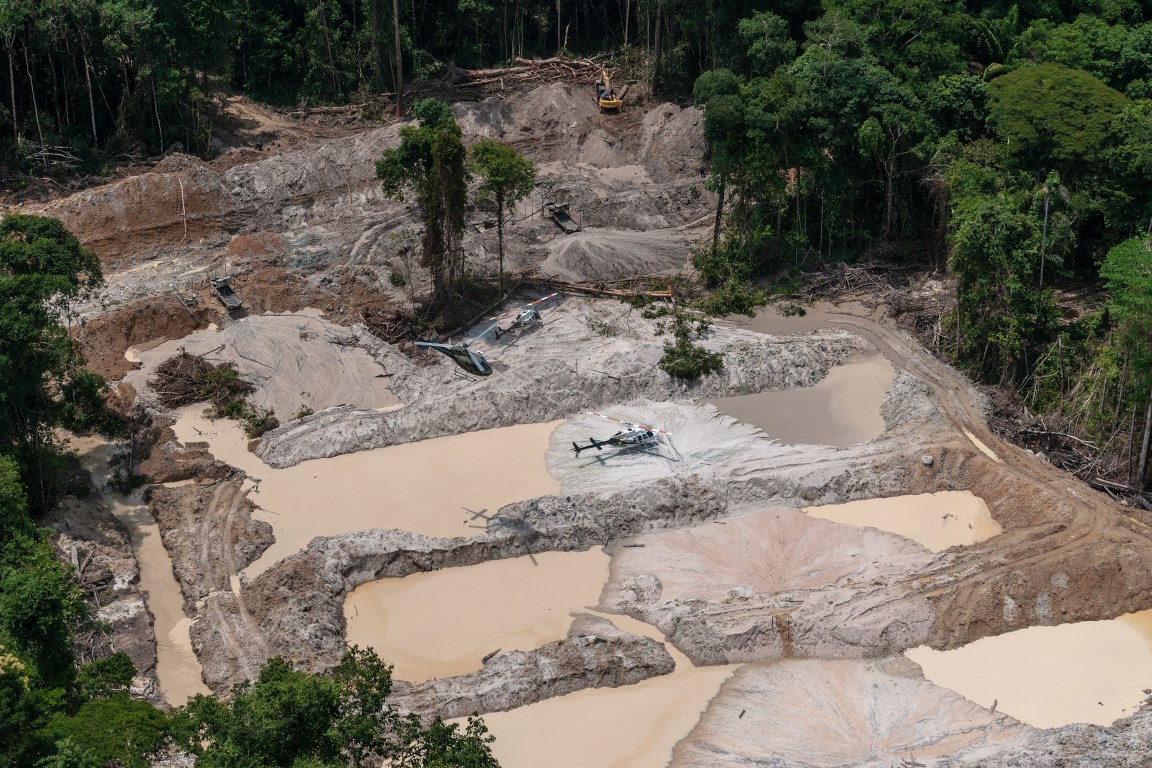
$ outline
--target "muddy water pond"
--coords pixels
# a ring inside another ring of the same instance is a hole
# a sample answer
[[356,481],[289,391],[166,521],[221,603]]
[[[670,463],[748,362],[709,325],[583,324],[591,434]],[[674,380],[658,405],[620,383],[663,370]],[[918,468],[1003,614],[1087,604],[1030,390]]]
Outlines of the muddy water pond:
[[252,579],[279,560],[306,547],[313,538],[379,528],[395,528],[433,536],[474,535],[485,526],[484,518],[508,503],[559,492],[560,485],[546,470],[545,453],[551,432],[559,422],[524,425],[462,434],[315,460],[285,469],[272,469],[247,450],[247,438],[234,421],[206,419],[201,405],[182,409],[173,428],[180,442],[207,442],[215,457],[246,472],[254,482],[248,498],[259,506],[255,516],[272,525],[276,541],[261,557],[244,571]]
[[[670,762],[675,745],[690,733],[723,684],[740,665],[697,667],[667,642],[665,646],[677,663],[673,673],[618,688],[587,689],[506,712],[485,714],[484,721],[496,739],[492,749],[502,768],[589,768],[664,768]],[[654,627],[624,616],[600,613],[620,629],[664,641],[663,637]]]
[[985,502],[968,491],[946,491],[942,492],[884,498],[868,499],[839,504],[805,508],[805,512],[814,517],[855,526],[876,528],[915,540],[934,553],[959,545],[969,545],[992,538],[1002,532],[1001,526],[992,518]]
[[356,589],[346,597],[347,643],[372,647],[394,667],[395,678],[414,682],[469,673],[481,668],[483,657],[496,650],[530,650],[565,637],[572,622],[571,613],[596,605],[608,575],[609,556],[598,548],[583,552],[551,552],[371,582]]
[[114,515],[128,530],[134,555],[140,572],[140,586],[154,620],[154,628],[157,644],[157,663],[156,672],[161,694],[171,706],[180,706],[197,694],[210,694],[209,690],[202,680],[200,663],[192,649],[189,632],[192,622],[183,612],[183,598],[174,574],[170,557],[162,542],[158,526],[143,498],[144,489],[139,489],[124,497],[107,487],[110,471],[108,461],[115,451],[115,447],[100,438],[78,437],[70,439],[70,447],[77,451],[81,465],[91,473],[95,486],[100,490]]
[[826,376],[814,386],[781,391],[770,391],[709,401],[725,414],[762,429],[768,436],[786,444],[815,444],[845,447],[870,440],[880,435],[886,426],[879,412],[883,401],[895,378],[895,371],[887,359],[875,353],[832,368]]
[[765,334],[774,335],[803,334],[833,328],[845,314],[869,315],[869,311],[860,302],[849,302],[839,306],[828,302],[817,302],[813,305],[804,307],[804,314],[785,314],[774,306],[763,307],[757,311],[754,317],[731,315],[725,318],[732,325]]
[[953,690],[977,704],[1004,712],[1034,726],[1047,728],[1076,723],[1107,725],[1134,712],[1145,699],[1144,689],[1152,688],[1152,609],[1111,620],[1073,623],[1050,627],[1034,627],[982,639],[956,650],[939,652],[922,646],[905,653],[922,667],[928,680]]

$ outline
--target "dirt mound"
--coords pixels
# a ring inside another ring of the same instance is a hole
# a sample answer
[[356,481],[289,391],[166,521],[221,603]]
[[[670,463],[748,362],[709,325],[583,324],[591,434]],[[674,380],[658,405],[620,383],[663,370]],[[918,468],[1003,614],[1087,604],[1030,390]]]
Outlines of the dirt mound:
[[637,232],[591,229],[587,229],[552,242],[548,245],[549,257],[538,269],[543,276],[569,282],[612,280],[633,276],[657,275],[679,270],[687,267],[689,252],[688,244],[679,232],[667,230]]
[[244,380],[252,383],[256,389],[248,399],[258,409],[272,409],[284,420],[290,419],[303,408],[320,409],[343,403],[353,403],[372,408],[390,405],[397,402],[390,392],[383,370],[356,342],[347,330],[321,320],[312,314],[250,316],[230,322],[223,329],[199,331],[177,341],[169,341],[140,353],[141,368],[128,374],[128,379],[145,398],[154,397],[149,384],[159,365],[183,349],[193,355],[202,355],[212,364],[231,362]]
[[649,111],[644,116],[639,154],[653,179],[660,181],[697,178],[702,181],[705,174],[704,159],[707,147],[703,131],[703,111],[695,108],[682,108],[669,104],[663,104]]
[[642,537],[644,547],[624,550],[614,558],[610,583],[601,602],[609,610],[636,616],[661,628],[672,642],[698,665],[799,657],[839,658],[878,655],[896,652],[923,642],[931,630],[935,616],[927,600],[904,595],[896,600],[889,586],[906,573],[924,572],[935,558],[915,543],[887,534],[817,520],[792,509],[774,508],[726,520],[723,526],[711,525]]
[[100,374],[110,381],[117,381],[136,366],[123,356],[130,347],[160,340],[181,338],[217,319],[215,313],[202,308],[195,313],[188,311],[173,295],[169,294],[131,304],[84,321],[75,333],[88,368]]
[[557,81],[528,92],[518,98],[510,99],[512,115],[510,127],[517,131],[546,133],[560,133],[577,139],[601,119],[592,88],[579,89]]
[[480,671],[466,675],[430,681],[409,687],[400,687],[389,699],[390,704],[403,712],[415,712],[427,719],[434,717],[448,719],[511,709],[591,687],[614,687],[633,684],[652,677],[671,673],[675,665],[667,650],[656,640],[623,632],[605,619],[585,614],[577,618],[567,638],[530,651],[512,651],[495,655]]

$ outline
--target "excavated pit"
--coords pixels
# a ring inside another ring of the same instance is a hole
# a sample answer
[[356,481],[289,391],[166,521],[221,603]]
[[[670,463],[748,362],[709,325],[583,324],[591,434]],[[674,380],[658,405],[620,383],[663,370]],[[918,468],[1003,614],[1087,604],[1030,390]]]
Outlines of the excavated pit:
[[[486,656],[504,651],[529,651],[565,637],[572,623],[572,612],[595,606],[608,575],[609,557],[599,548],[577,553],[548,552],[484,563],[475,566],[415,574],[399,579],[385,579],[362,585],[347,595],[344,606],[348,644],[373,648],[393,665],[395,677],[414,682],[469,673],[480,668]],[[438,606],[435,612],[428,611],[430,605]]]
[[[116,354],[216,322],[221,330],[199,331],[186,343],[230,361],[258,383],[257,402],[285,421],[250,452],[238,430],[199,445],[160,444],[146,465],[160,477],[201,477],[195,485],[153,489],[149,499],[179,584],[205,683],[221,694],[276,654],[317,672],[336,664],[348,638],[344,599],[360,586],[417,575],[467,580],[472,566],[550,553],[609,553],[611,577],[599,600],[620,630],[584,616],[562,637],[532,649],[505,650],[467,674],[397,688],[405,708],[425,716],[513,710],[488,718],[505,768],[542,765],[745,765],[766,755],[778,766],[889,765],[903,759],[968,766],[1128,765],[1152,736],[1152,716],[1145,708],[1111,728],[1030,729],[928,682],[898,654],[917,645],[946,650],[1027,627],[1103,619],[1152,607],[1152,533],[1139,512],[1116,507],[1075,480],[995,438],[984,424],[982,397],[959,375],[899,333],[875,304],[820,305],[801,317],[771,312],[714,326],[702,344],[723,356],[723,370],[692,385],[670,379],[657,367],[664,345],[654,322],[616,302],[569,297],[549,310],[539,331],[473,341],[497,370],[488,380],[468,379],[443,357],[419,366],[357,324],[367,310],[407,307],[427,282],[404,249],[416,231],[410,209],[382,195],[372,163],[399,135],[395,123],[276,154],[208,164],[175,154],[146,174],[81,192],[36,209],[59,216],[104,260],[109,286],[80,311],[102,371],[126,370]],[[453,107],[467,138],[502,137],[539,164],[539,182],[506,235],[507,267],[598,281],[685,268],[689,243],[709,233],[716,198],[704,188],[702,113],[668,104],[603,118],[585,93],[557,83],[524,94]],[[1000,533],[934,553],[904,535],[813,519],[803,509],[863,500],[968,490],[983,499]],[[454,456],[424,478],[423,487],[455,486],[453,527],[422,529],[413,521],[426,501],[419,486],[385,510],[348,503],[364,477],[383,475],[375,450],[432,449],[393,471],[408,478],[413,463],[438,464],[437,437],[462,443],[481,431],[553,423],[532,437],[483,443],[475,475],[448,476],[469,461]],[[614,433],[616,425],[583,414],[592,409],[671,431],[667,454],[572,454],[570,442]],[[228,273],[253,311],[321,306],[342,328],[299,316],[227,318],[204,281]],[[277,530],[274,509],[311,481],[318,495],[291,499],[319,518],[350,516],[334,529]],[[469,226],[464,242],[470,270],[494,270],[496,232]],[[536,211],[543,202],[565,203],[584,230],[568,237]],[[145,368],[129,375],[143,404],[155,410],[146,368],[171,348],[139,351]],[[515,475],[530,459],[538,461],[551,486],[527,488]],[[867,376],[837,389],[838,378],[862,355],[875,355]],[[732,397],[750,405],[740,422],[701,402]],[[302,477],[273,503],[274,474],[294,470]],[[167,322],[139,302],[158,302],[186,319]],[[319,470],[341,460],[355,467],[339,478]],[[505,494],[484,497],[483,474]],[[771,417],[800,415],[797,431]],[[292,420],[303,405],[319,412]]]

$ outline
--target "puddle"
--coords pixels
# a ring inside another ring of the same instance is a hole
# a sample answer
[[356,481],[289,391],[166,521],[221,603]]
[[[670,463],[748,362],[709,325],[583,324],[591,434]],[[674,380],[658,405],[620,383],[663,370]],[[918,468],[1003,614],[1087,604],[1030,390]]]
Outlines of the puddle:
[[395,528],[435,536],[475,535],[484,525],[484,519],[473,514],[493,515],[504,504],[559,492],[560,484],[546,471],[545,456],[550,434],[559,422],[523,425],[450,436],[305,462],[287,469],[271,469],[246,449],[248,440],[234,421],[206,419],[203,404],[182,409],[173,428],[180,442],[208,442],[213,455],[259,480],[248,496],[259,507],[254,516],[271,524],[277,541],[244,572],[249,578],[254,578],[280,559],[304,548],[313,538],[379,528]]
[[929,681],[953,690],[979,705],[1004,712],[1035,727],[1050,728],[1079,722],[1106,726],[1133,713],[1146,698],[1143,689],[1152,688],[1152,609],[1111,620],[1073,623],[1050,627],[1033,627],[976,641],[955,651],[935,651],[925,646],[907,651],[905,655],[920,665]]
[[598,548],[583,553],[551,552],[371,582],[352,591],[345,600],[348,645],[372,646],[381,658],[394,665],[395,678],[414,682],[469,673],[481,669],[483,657],[496,650],[530,650],[566,637],[572,622],[571,613],[597,604],[602,587],[607,582],[610,557]]
[[845,447],[875,438],[883,432],[885,424],[880,414],[880,407],[895,378],[895,370],[885,357],[875,354],[856,361],[833,367],[823,379],[811,387],[723,398],[709,401],[721,412],[762,429],[768,436],[787,444],[815,444]]
[[[664,644],[677,663],[673,673],[618,688],[587,689],[506,712],[485,714],[484,721],[497,740],[492,744],[493,753],[503,768],[589,768],[664,768],[670,763],[674,746],[691,732],[722,685],[740,665],[696,667],[669,643]],[[619,629],[665,641],[656,628],[625,616],[588,611],[611,620]]]
[[161,693],[171,706],[184,705],[192,696],[211,693],[202,681],[200,664],[192,649],[189,632],[192,622],[183,612],[183,598],[173,572],[170,558],[162,542],[159,529],[148,507],[142,500],[144,489],[140,489],[127,496],[122,496],[105,487],[109,476],[108,460],[115,448],[102,439],[91,437],[75,437],[70,439],[70,447],[77,451],[81,465],[90,472],[114,515],[129,531],[132,547],[140,572],[140,586],[155,621],[154,630],[157,642],[157,677]]
[[939,552],[957,545],[969,545],[992,538],[1002,532],[1001,526],[992,518],[985,502],[968,491],[946,491],[943,492],[861,500],[848,503],[805,508],[805,512],[811,516],[843,524],[880,529],[915,540],[933,552]]
[[774,306],[769,306],[759,309],[754,317],[738,315],[729,315],[725,319],[740,328],[770,335],[802,334],[834,328],[838,320],[852,310],[865,315],[869,314],[868,310],[856,301],[839,306],[826,302],[819,302],[812,306],[805,306],[805,315],[785,315]]

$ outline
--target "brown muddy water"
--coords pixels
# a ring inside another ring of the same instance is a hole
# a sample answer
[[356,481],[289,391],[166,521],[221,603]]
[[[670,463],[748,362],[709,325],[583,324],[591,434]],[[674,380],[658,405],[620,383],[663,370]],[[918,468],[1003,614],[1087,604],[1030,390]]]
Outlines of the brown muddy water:
[[381,657],[394,665],[395,678],[413,682],[464,674],[480,669],[483,657],[497,650],[531,650],[565,637],[572,622],[571,613],[596,605],[608,575],[609,557],[600,547],[584,552],[551,552],[411,575],[400,579],[384,579],[364,584],[346,597],[347,644],[373,647]]
[[309,461],[286,469],[272,469],[247,450],[248,439],[234,421],[206,419],[202,405],[183,408],[173,429],[181,442],[207,442],[214,456],[253,477],[249,498],[259,506],[254,516],[271,524],[277,541],[244,572],[251,579],[283,558],[305,548],[313,538],[380,528],[395,528],[433,536],[472,536],[485,526],[485,518],[511,502],[557,493],[561,485],[546,471],[545,454],[551,432],[560,422],[523,425],[468,433]]
[[1152,609],[1105,621],[1080,622],[1048,627],[1033,627],[979,640],[953,651],[935,651],[925,646],[910,650],[904,655],[921,665],[928,680],[955,691],[975,703],[1003,712],[1034,726],[1048,728],[1075,723],[1088,723],[1106,726],[1133,713],[1146,698],[1144,690],[1152,687]]
[[[696,667],[668,642],[664,645],[677,663],[673,673],[618,688],[587,689],[506,712],[485,714],[484,721],[496,739],[491,747],[502,768],[590,768],[664,768],[670,762],[675,745],[690,733],[721,686],[740,665]],[[664,637],[653,627],[628,617],[591,611],[612,621],[619,629],[663,641]]]
[[811,516],[840,523],[862,527],[870,527],[900,535],[914,540],[933,552],[939,552],[956,545],[969,545],[986,540],[1001,533],[1003,528],[992,518],[985,501],[968,491],[945,491],[941,492],[861,500],[846,503],[805,508],[805,512]]
[[838,316],[848,312],[865,315],[871,314],[860,302],[850,302],[840,305],[836,305],[829,302],[818,302],[811,306],[806,306],[804,314],[785,315],[774,306],[763,307],[757,311],[754,317],[731,315],[726,317],[726,321],[738,327],[770,335],[802,334],[835,328]]
[[770,437],[786,444],[815,444],[845,447],[870,440],[880,435],[886,426],[879,410],[895,378],[895,371],[887,359],[877,353],[834,367],[815,386],[781,391],[768,391],[749,395],[721,398],[709,401],[723,413],[760,428]]
[[161,693],[170,706],[180,706],[197,694],[210,694],[209,690],[202,680],[200,663],[192,649],[189,631],[193,621],[183,613],[183,598],[174,574],[170,557],[162,542],[158,526],[147,504],[142,501],[144,489],[139,489],[124,497],[106,487],[111,473],[107,462],[114,452],[114,447],[99,437],[75,437],[70,439],[70,447],[77,452],[81,465],[91,473],[94,481],[114,515],[128,530],[134,555],[138,565],[141,591],[154,618],[154,628],[157,644],[157,664],[156,673]]

